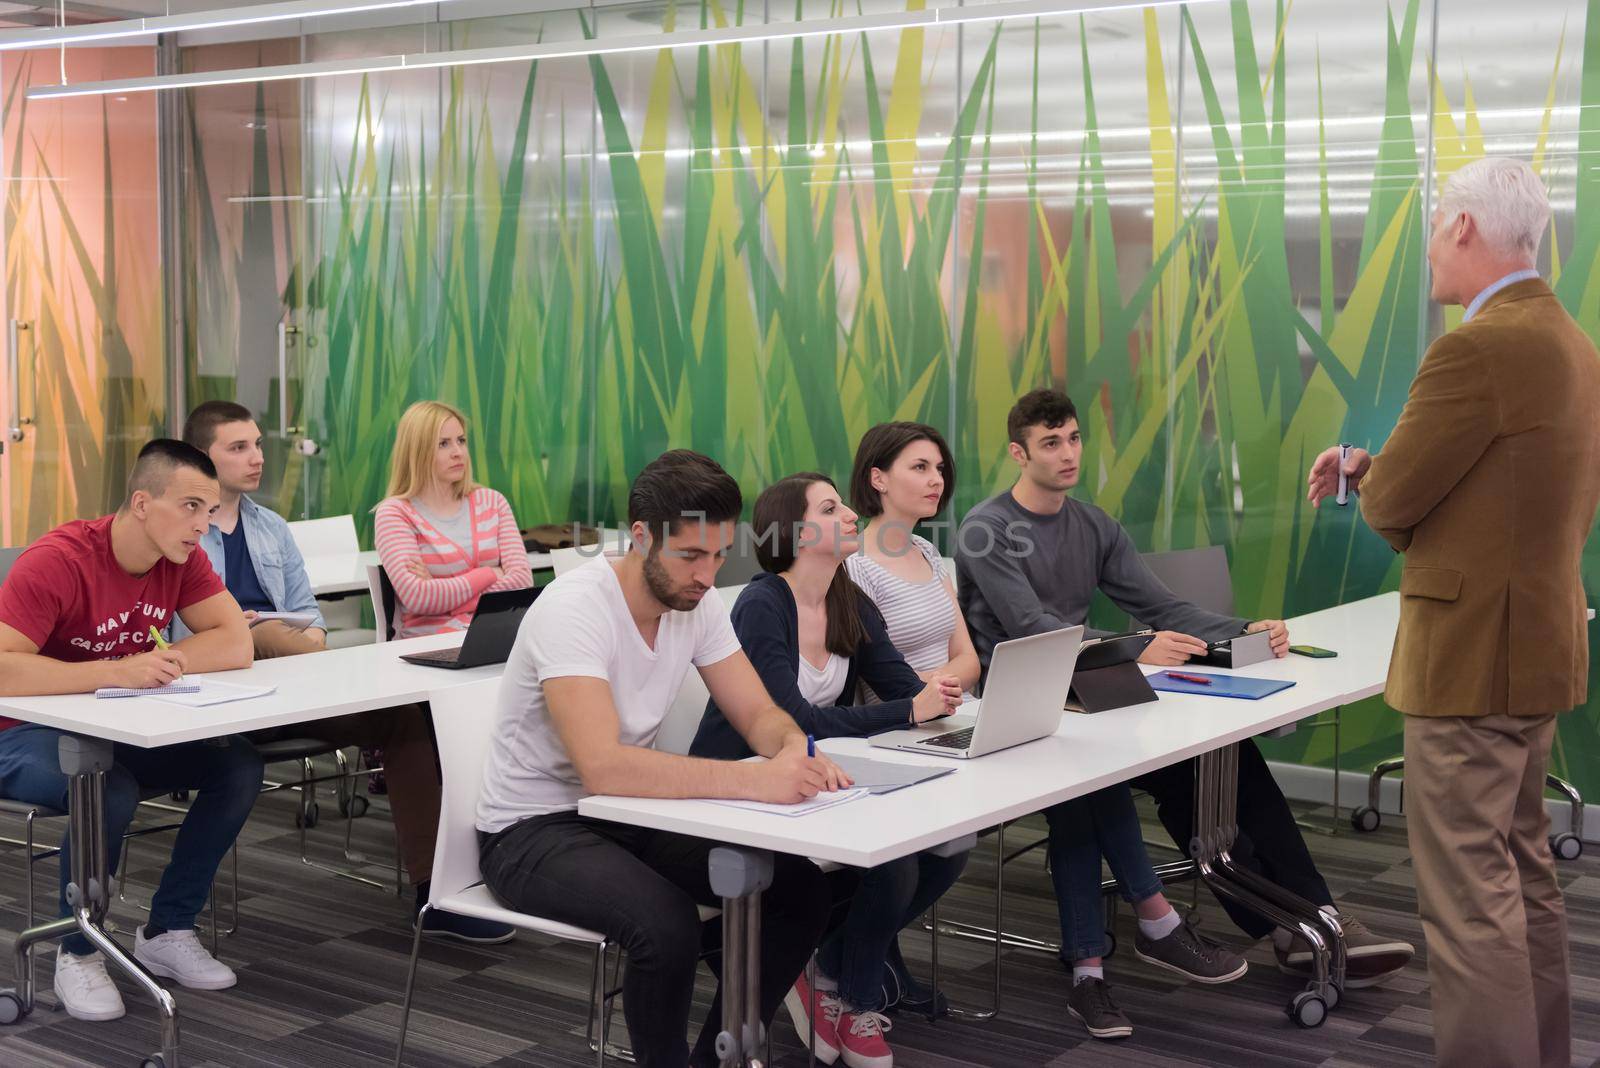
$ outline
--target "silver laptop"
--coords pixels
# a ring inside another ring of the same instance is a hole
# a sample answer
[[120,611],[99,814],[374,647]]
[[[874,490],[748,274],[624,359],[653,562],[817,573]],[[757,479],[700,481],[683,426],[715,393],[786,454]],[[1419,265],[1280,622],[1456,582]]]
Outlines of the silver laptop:
[[870,737],[870,746],[966,759],[981,756],[1045,737],[1057,729],[1084,632],[1082,625],[999,643],[994,649],[982,700],[968,704],[974,714],[954,716],[936,722],[932,726],[886,732]]

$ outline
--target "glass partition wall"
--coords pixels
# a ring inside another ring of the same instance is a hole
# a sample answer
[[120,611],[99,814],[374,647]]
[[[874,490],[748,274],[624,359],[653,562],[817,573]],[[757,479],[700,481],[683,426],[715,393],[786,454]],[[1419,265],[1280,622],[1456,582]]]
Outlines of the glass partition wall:
[[[164,398],[236,397],[258,412],[270,443],[268,500],[291,518],[351,512],[367,538],[399,412],[420,397],[444,398],[467,411],[479,476],[509,496],[522,523],[618,520],[631,474],[663,448],[688,445],[722,460],[752,498],[771,479],[808,468],[846,479],[856,439],[876,421],[914,418],[940,427],[955,449],[960,486],[939,542],[970,505],[1010,484],[1004,415],[1018,393],[1052,383],[1074,396],[1087,438],[1082,496],[1123,519],[1146,550],[1227,545],[1241,615],[1295,614],[1395,587],[1398,562],[1349,510],[1306,510],[1301,489],[1310,454],[1339,439],[1381,446],[1428,341],[1459,320],[1426,301],[1425,222],[1441,183],[1465,161],[1492,152],[1528,157],[1549,183],[1557,208],[1543,263],[1578,321],[1600,336],[1600,212],[1576,210],[1600,195],[1592,151],[1600,147],[1600,5],[1414,0],[1235,0],[686,48],[190,89],[180,92],[177,245],[182,251],[176,327],[162,331],[154,95],[30,103],[15,86],[56,79],[58,53],[4,53],[8,317],[23,321],[24,441],[6,447],[11,538],[110,505],[129,446],[180,415]],[[921,1],[598,3],[579,9],[482,1],[177,39],[174,69],[196,71],[540,42],[577,41],[922,9]],[[1396,718],[1375,702],[1345,715],[1344,766],[1363,767],[1398,750]],[[1564,722],[1557,765],[1597,792],[1594,705]],[[151,48],[71,49],[74,81],[154,70]],[[1271,745],[1280,758],[1327,764],[1332,736],[1308,730]]]

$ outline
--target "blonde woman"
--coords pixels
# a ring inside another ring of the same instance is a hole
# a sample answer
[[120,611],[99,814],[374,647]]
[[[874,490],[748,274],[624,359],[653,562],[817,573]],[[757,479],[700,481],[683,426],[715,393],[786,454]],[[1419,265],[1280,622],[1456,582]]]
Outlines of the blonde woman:
[[376,508],[376,543],[382,565],[397,593],[395,638],[404,638],[466,628],[483,592],[530,587],[532,578],[514,514],[504,495],[473,482],[465,418],[456,408],[435,400],[414,403],[400,418],[392,457],[388,496]]

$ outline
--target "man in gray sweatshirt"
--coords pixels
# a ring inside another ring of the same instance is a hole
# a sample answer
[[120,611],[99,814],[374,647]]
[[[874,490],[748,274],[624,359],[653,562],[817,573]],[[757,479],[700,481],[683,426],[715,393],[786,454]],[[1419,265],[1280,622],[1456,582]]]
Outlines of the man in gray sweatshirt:
[[[1205,651],[1207,642],[1263,630],[1269,633],[1275,655],[1285,656],[1290,639],[1282,620],[1247,621],[1207,611],[1172,594],[1143,561],[1126,530],[1102,510],[1067,496],[1079,480],[1082,443],[1075,408],[1065,393],[1039,389],[1022,397],[1008,414],[1009,452],[1020,471],[1014,487],[976,506],[961,522],[956,547],[958,600],[984,667],[998,642],[1085,623],[1093,594],[1098,589],[1134,618],[1158,629],[1141,662],[1174,667]],[[1349,952],[1347,987],[1371,986],[1404,967],[1415,951],[1409,943],[1375,936],[1359,919],[1334,908],[1331,893],[1310,855],[1292,813],[1253,740],[1239,744],[1239,832],[1232,854],[1235,860],[1302,897],[1338,915]],[[1161,820],[1180,851],[1186,853],[1194,825],[1194,764],[1186,761],[1131,781],[1154,797]],[[1255,939],[1271,933],[1280,970],[1299,977],[1310,973],[1310,946],[1252,910],[1225,899],[1221,903],[1237,925]]]

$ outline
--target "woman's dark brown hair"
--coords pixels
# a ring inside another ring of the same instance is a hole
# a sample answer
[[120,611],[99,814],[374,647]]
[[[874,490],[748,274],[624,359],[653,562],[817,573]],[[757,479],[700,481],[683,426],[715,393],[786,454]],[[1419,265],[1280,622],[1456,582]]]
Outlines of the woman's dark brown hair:
[[[832,480],[819,472],[803,472],[785,477],[764,490],[754,504],[752,519],[756,557],[765,571],[779,576],[791,568],[796,560],[808,505],[807,497],[810,485],[821,482],[838,491]],[[855,585],[842,562],[834,574],[825,598],[827,621],[825,645],[829,652],[846,657],[854,656],[867,637],[860,612],[871,604]]]
[[948,504],[955,490],[956,471],[952,454],[946,442],[936,429],[928,425],[914,422],[893,422],[874,425],[863,436],[858,445],[850,481],[850,499],[853,507],[860,516],[871,518],[882,514],[881,494],[871,484],[872,469],[887,471],[906,447],[917,441],[928,441],[936,447],[940,454],[945,482],[938,507],[942,511]]

